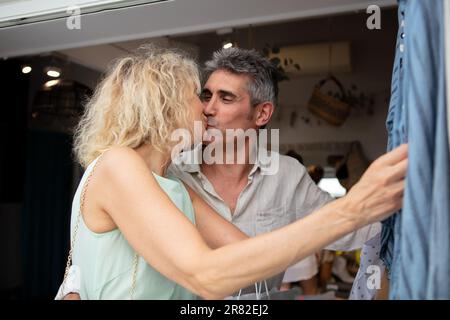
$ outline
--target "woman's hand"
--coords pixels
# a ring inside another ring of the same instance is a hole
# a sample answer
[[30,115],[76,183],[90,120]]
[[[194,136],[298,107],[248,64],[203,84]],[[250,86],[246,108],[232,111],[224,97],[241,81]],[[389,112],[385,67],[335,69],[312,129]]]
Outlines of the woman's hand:
[[342,200],[346,203],[344,212],[349,214],[356,220],[357,224],[362,226],[385,219],[393,213],[400,209],[402,205],[408,159],[407,158],[408,148],[407,144],[404,144],[375,160],[368,168],[359,181]]

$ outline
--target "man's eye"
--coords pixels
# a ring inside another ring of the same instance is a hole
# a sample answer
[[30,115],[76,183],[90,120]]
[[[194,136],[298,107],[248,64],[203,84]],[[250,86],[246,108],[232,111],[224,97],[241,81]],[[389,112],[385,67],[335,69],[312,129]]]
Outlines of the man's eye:
[[227,96],[223,97],[222,96],[222,100],[225,102],[229,102],[227,103],[233,102],[233,98],[229,97],[225,97]]
[[201,94],[200,96],[200,100],[203,101],[209,101],[211,99],[211,95],[207,94]]

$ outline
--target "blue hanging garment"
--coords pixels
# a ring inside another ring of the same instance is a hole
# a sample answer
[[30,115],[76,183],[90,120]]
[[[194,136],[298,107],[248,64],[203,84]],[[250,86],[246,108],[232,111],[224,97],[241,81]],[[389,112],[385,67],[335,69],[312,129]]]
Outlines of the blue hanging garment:
[[444,32],[443,0],[430,1],[405,0],[399,2],[400,27],[392,85],[392,93],[387,122],[389,150],[405,141],[409,141],[409,159],[403,207],[403,211],[383,222],[381,256],[390,271],[390,299],[450,299],[450,163],[447,121]]

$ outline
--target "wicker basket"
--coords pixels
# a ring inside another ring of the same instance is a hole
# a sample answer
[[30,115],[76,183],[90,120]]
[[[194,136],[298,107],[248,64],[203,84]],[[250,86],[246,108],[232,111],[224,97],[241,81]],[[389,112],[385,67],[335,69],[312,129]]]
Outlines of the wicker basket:
[[317,116],[331,124],[337,126],[339,126],[343,124],[349,115],[351,109],[350,105],[330,95],[323,92],[322,87],[329,81],[334,82],[338,87],[341,92],[342,96],[345,97],[345,91],[343,85],[333,76],[329,76],[318,83],[315,87],[312,94],[307,106],[310,111]]

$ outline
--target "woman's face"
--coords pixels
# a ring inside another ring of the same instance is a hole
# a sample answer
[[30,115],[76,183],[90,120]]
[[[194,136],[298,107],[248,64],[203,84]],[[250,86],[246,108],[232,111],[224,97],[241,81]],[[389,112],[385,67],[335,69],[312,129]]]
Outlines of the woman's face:
[[[191,108],[193,108],[193,112],[192,127],[188,129],[194,133],[194,143],[195,145],[202,142],[202,138],[207,126],[207,119],[203,112],[203,105],[199,97],[196,92],[192,92],[192,95],[188,99],[188,103]],[[198,131],[194,132],[196,127]],[[202,128],[201,129],[201,134],[200,131],[198,128]]]

